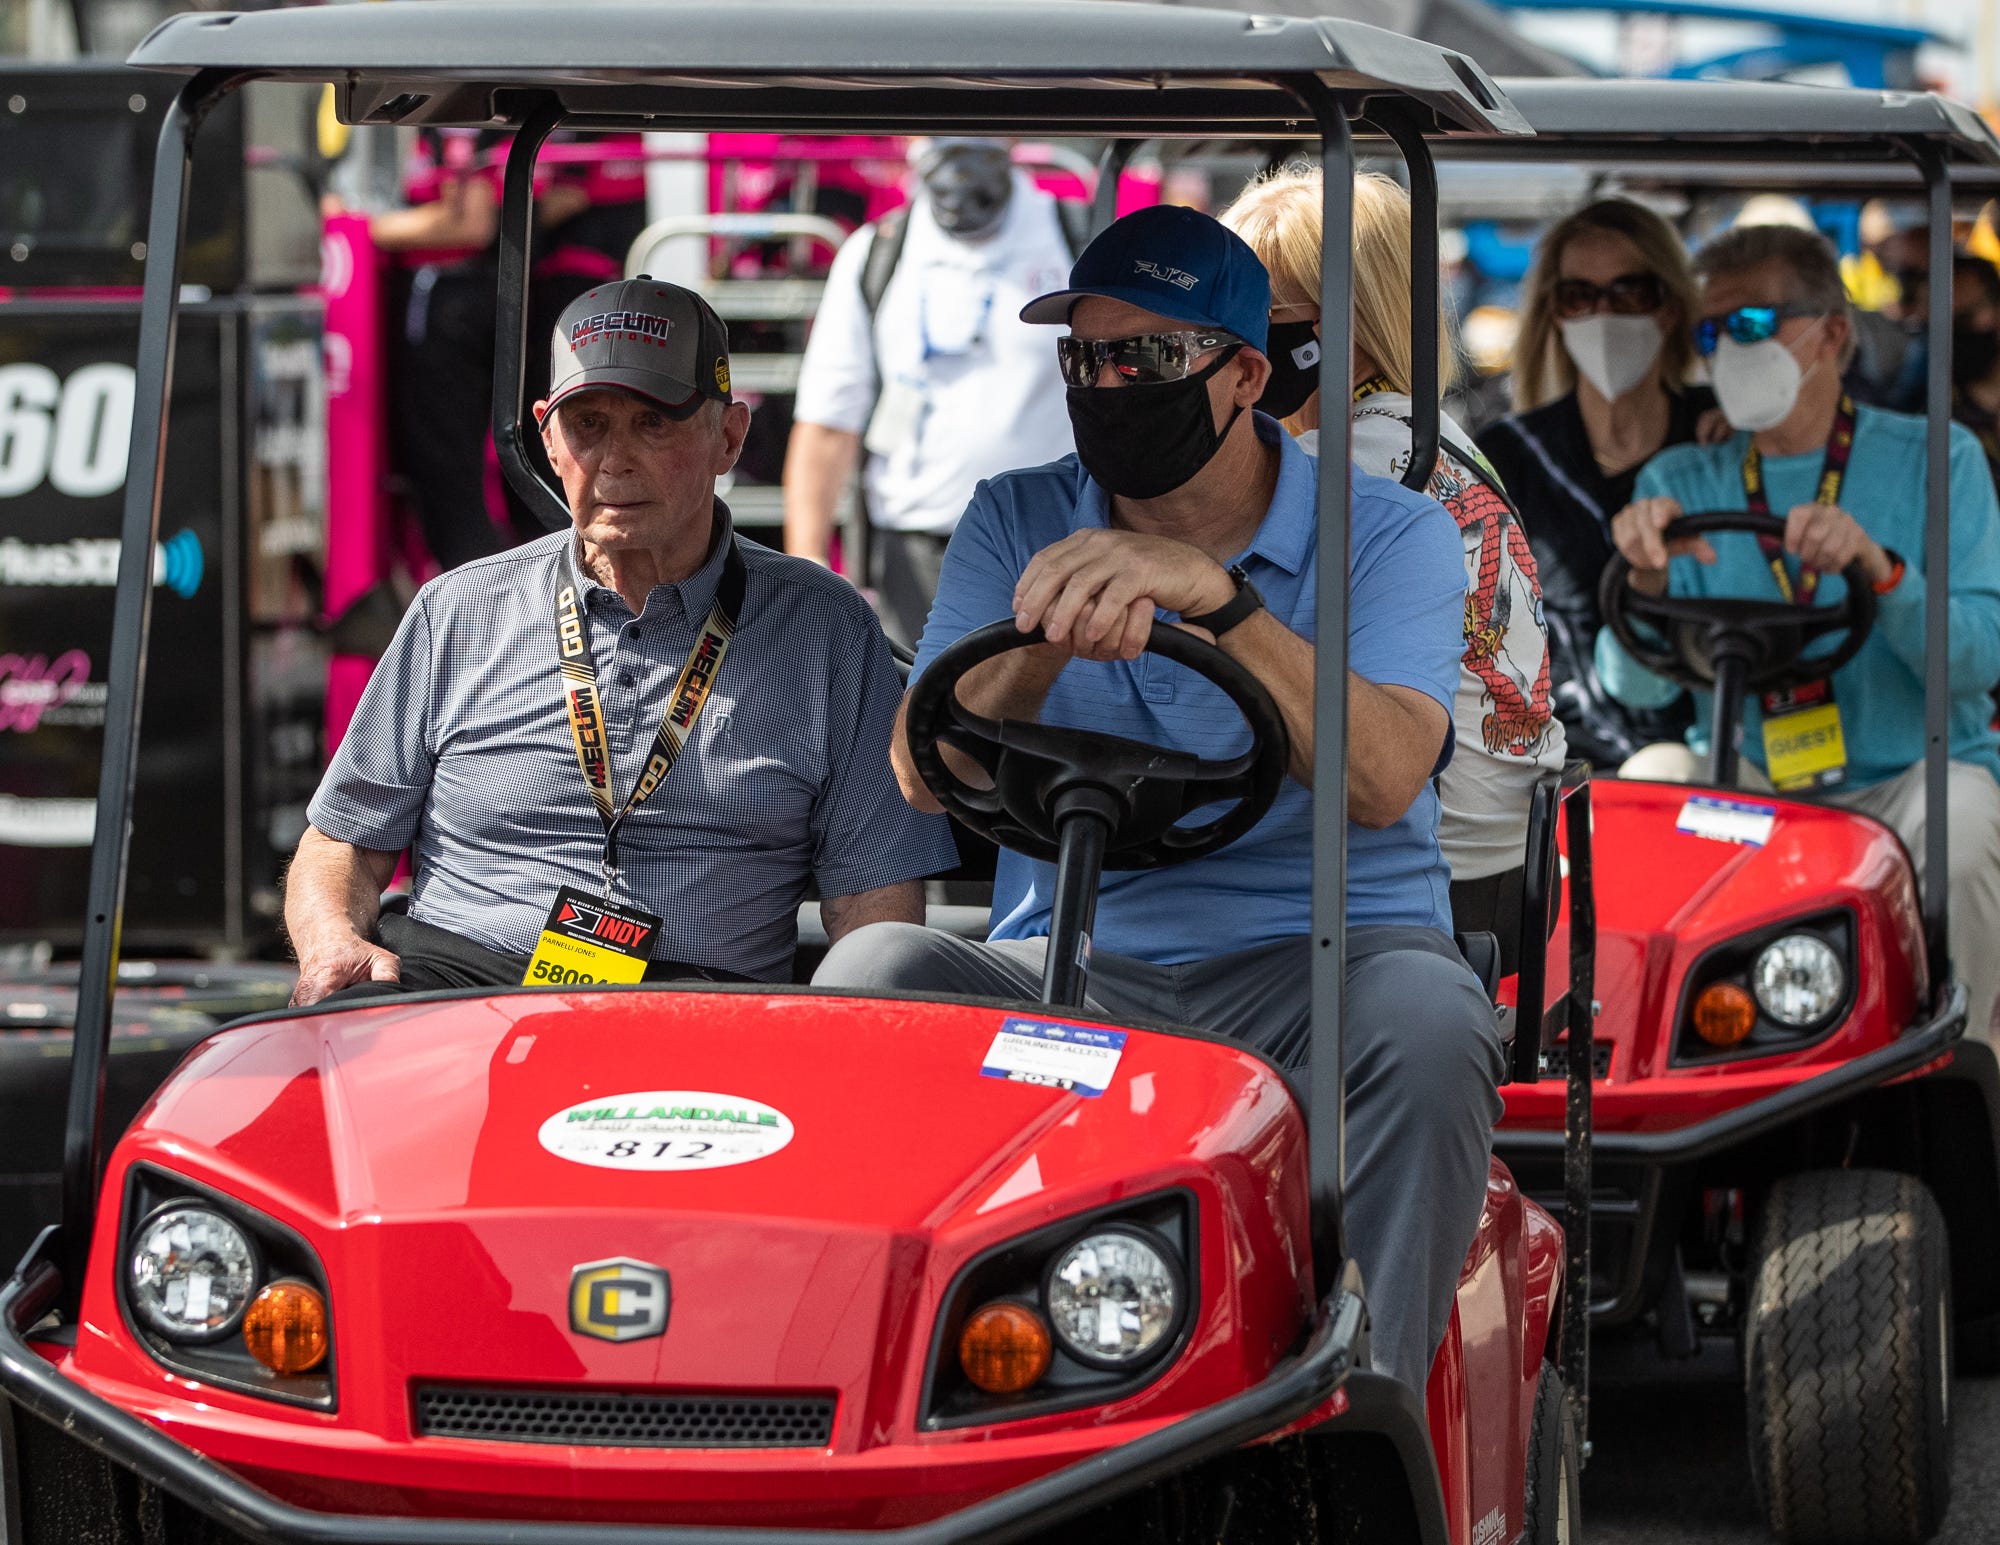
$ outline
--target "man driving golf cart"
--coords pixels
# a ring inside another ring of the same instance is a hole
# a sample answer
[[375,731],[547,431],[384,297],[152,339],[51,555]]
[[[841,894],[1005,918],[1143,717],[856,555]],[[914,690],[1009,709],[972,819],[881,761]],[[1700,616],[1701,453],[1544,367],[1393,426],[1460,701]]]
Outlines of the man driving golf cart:
[[[960,700],[979,715],[1095,729],[1212,758],[1237,751],[1234,714],[1220,689],[1141,653],[1161,610],[1213,638],[1273,695],[1290,738],[1290,778],[1265,819],[1230,848],[1168,870],[1148,868],[1104,877],[1088,957],[1087,1003],[1103,1015],[1184,1022],[1246,1042],[1287,1071],[1307,1063],[1316,547],[1313,462],[1269,417],[1249,412],[1268,380],[1269,276],[1248,245],[1209,216],[1161,205],[1117,221],[1079,257],[1068,288],[1030,302],[1025,321],[1069,324],[1059,348],[1077,455],[982,483],[952,540],[911,688],[951,643],[1000,617],[1045,639],[968,671]],[[1479,1215],[1503,1060],[1492,1005],[1453,943],[1433,777],[1450,758],[1465,582],[1458,529],[1440,505],[1389,480],[1356,473],[1353,486],[1348,925],[1348,1225],[1372,1297],[1374,1365],[1421,1389],[1447,1322],[1455,1280]],[[1036,999],[1055,906],[1055,868],[1011,851],[1001,852],[989,943],[895,922],[859,929],[829,952],[814,985]],[[918,808],[938,810],[899,724],[892,755],[906,795]]]
[[[1807,610],[1816,599],[1826,620],[1850,607],[1849,586],[1867,586],[1875,625],[1849,626],[1830,652],[1825,676],[1785,690],[1747,693],[1741,724],[1745,786],[1815,794],[1880,820],[1899,833],[1921,873],[1924,858],[1923,673],[1925,578],[1923,564],[1924,421],[1850,401],[1840,375],[1854,347],[1851,320],[1834,253],[1821,236],[1785,226],[1736,228],[1713,241],[1696,259],[1704,284],[1696,348],[1708,358],[1721,407],[1738,433],[1719,445],[1671,447],[1641,472],[1634,501],[1613,519],[1613,540],[1631,568],[1625,584],[1641,597],[1783,597],[1793,630],[1826,627]],[[1979,444],[1956,423],[1950,435],[1951,570],[1950,627],[1949,911],[1955,938],[1990,941],[2000,928],[2000,740],[1991,726],[1991,687],[2000,677],[2000,515]],[[1596,665],[1608,691],[1633,707],[1664,707],[1682,689],[1645,666],[1608,629],[1599,636]],[[2000,984],[2000,957],[1975,945],[1957,955],[1968,988],[1970,1032],[1987,1036]],[[1701,774],[1692,748],[1665,744],[1644,748],[1621,769],[1628,776],[1688,782]],[[1672,525],[1688,513],[1742,511],[1725,529],[1683,533]],[[1773,521],[1766,532],[1747,529],[1744,515]],[[1702,713],[1690,741],[1709,726]]]

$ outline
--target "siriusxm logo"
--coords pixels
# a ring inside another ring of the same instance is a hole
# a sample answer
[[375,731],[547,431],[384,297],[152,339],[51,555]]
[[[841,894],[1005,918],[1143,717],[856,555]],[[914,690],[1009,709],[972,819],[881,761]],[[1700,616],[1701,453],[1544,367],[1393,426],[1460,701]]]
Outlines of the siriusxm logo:
[[[0,539],[0,587],[111,587],[116,585],[121,543],[116,539],[75,539],[65,543],[31,544],[10,538]],[[191,599],[199,589],[205,570],[205,557],[198,537],[191,530],[183,529],[159,544],[154,553],[153,581],[183,599]]]

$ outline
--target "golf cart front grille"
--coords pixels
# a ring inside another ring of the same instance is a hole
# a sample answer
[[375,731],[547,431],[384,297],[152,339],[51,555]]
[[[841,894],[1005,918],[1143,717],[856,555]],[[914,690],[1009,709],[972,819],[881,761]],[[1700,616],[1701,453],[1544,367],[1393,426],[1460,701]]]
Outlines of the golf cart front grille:
[[575,1445],[665,1448],[818,1448],[830,1444],[836,1401],[829,1397],[751,1397],[543,1391],[432,1385],[416,1389],[417,1433],[424,1436]]

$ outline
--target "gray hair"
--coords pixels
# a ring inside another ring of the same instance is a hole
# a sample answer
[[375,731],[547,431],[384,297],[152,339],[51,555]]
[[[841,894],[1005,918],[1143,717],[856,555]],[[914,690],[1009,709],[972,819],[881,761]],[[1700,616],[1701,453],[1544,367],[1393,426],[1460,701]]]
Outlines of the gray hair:
[[1695,273],[1705,279],[1722,274],[1738,274],[1769,264],[1780,265],[1789,275],[1790,304],[1836,316],[1847,316],[1849,304],[1834,248],[1821,234],[1785,224],[1734,226],[1705,245],[1694,258]]

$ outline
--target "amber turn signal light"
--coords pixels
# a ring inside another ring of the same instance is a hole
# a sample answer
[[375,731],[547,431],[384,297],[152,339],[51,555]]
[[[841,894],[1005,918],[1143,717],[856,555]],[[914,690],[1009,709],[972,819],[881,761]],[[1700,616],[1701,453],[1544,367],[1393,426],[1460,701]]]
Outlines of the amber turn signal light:
[[969,1316],[959,1339],[959,1357],[966,1376],[973,1385],[990,1394],[1016,1394],[1033,1387],[1048,1370],[1052,1355],[1051,1333],[1039,1314],[1021,1303],[1001,1300],[986,1304]]
[[243,1335],[247,1349],[261,1364],[281,1375],[296,1375],[311,1371],[324,1360],[328,1346],[328,1319],[325,1301],[318,1291],[301,1281],[286,1279],[269,1284],[258,1294],[244,1314]]
[[1693,1010],[1694,1026],[1701,1039],[1713,1047],[1725,1049],[1737,1046],[1749,1036],[1755,1025],[1757,1014],[1755,1001],[1747,990],[1733,983],[1716,982],[1703,989],[1696,999]]

